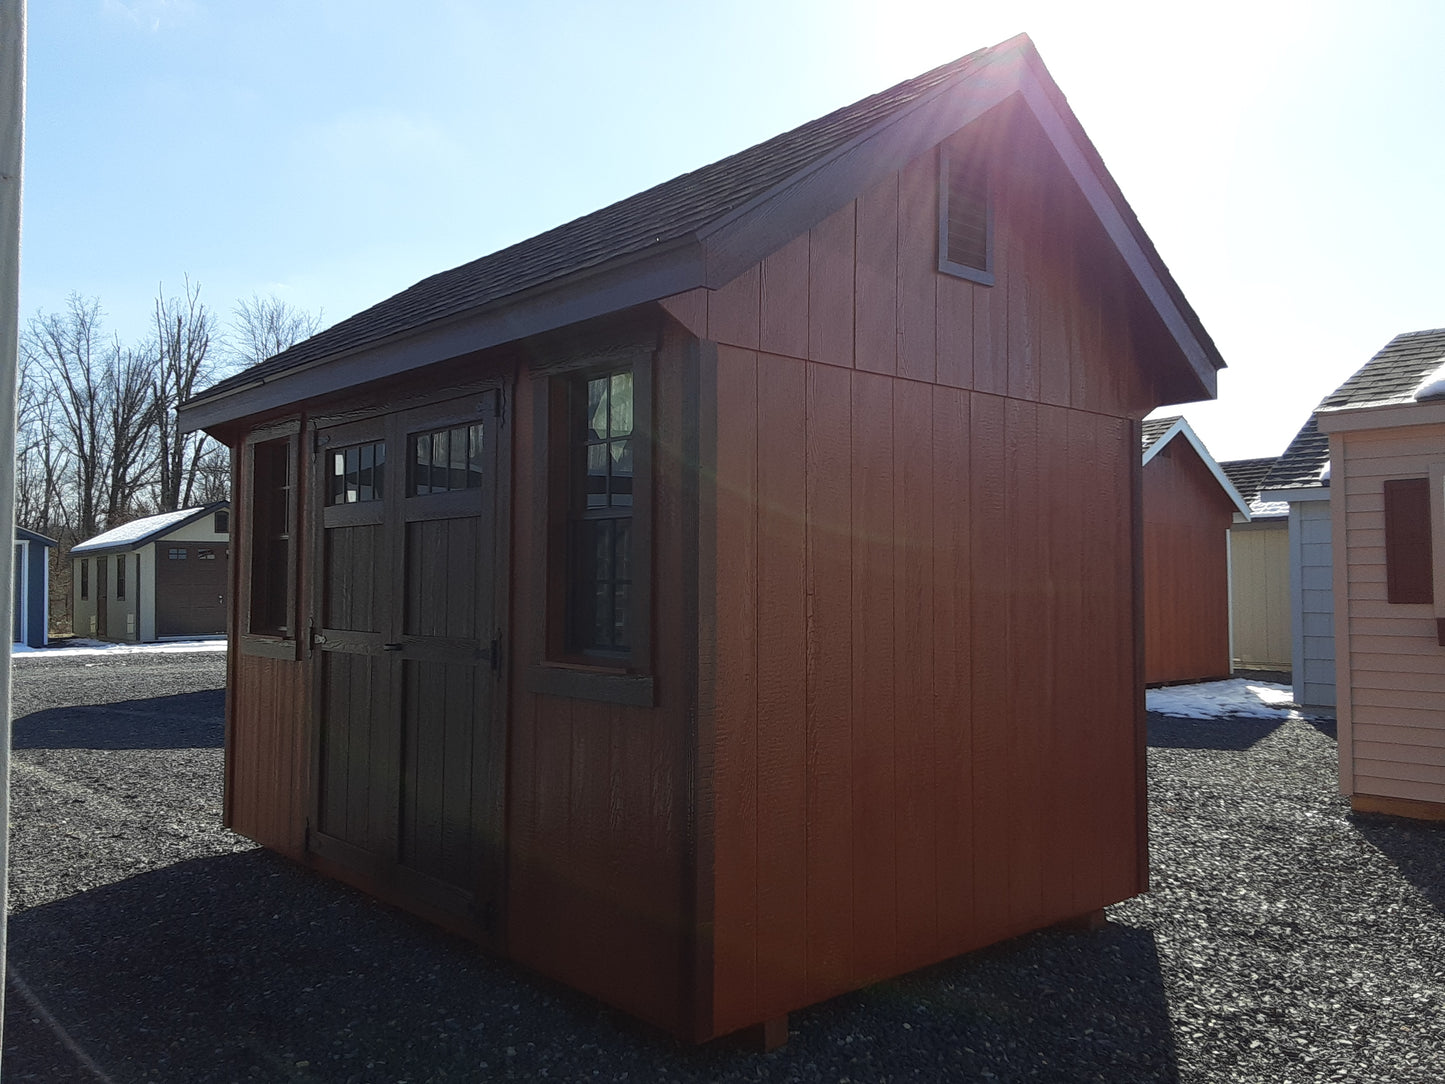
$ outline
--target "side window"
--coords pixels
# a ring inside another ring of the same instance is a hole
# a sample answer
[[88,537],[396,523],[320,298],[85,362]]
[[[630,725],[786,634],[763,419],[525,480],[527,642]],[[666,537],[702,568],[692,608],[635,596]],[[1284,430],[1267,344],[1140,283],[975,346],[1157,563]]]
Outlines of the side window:
[[79,576],[80,584],[79,586],[80,598],[83,602],[89,599],[89,566],[88,559],[82,559],[79,564]]
[[632,648],[634,618],[631,606],[635,461],[634,416],[635,389],[633,372],[629,369],[575,378],[569,390],[570,410],[567,457],[569,466],[567,647],[571,652],[625,658]]
[[229,509],[222,509],[215,512],[213,518],[213,532],[217,534],[229,534]]
[[124,555],[116,556],[116,596],[117,600],[125,601],[126,596],[126,560]]
[[642,706],[655,704],[651,638],[651,413],[652,350],[643,346],[605,365],[582,358],[539,375],[535,403],[539,439],[537,467],[546,484],[546,496],[537,511],[546,569],[544,655],[528,673],[529,688],[547,694]]
[[293,440],[283,438],[255,444],[252,449],[250,501],[251,505],[248,616],[247,632],[258,635],[293,638],[292,619],[293,606],[295,449]]
[[1388,480],[1384,484],[1385,553],[1388,602],[1394,604],[1428,604],[1433,602],[1433,564],[1429,480],[1424,478]]

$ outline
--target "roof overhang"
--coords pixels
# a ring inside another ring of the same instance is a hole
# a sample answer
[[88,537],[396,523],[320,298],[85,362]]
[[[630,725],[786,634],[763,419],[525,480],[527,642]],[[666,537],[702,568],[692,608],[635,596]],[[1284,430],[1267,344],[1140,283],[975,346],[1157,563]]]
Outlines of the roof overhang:
[[986,59],[840,147],[799,169],[784,181],[693,234],[498,300],[456,317],[414,329],[211,395],[204,393],[181,406],[178,419],[184,431],[210,428],[640,305],[698,288],[717,289],[876,183],[1015,95],[1026,103],[1176,347],[1178,369],[1187,390],[1171,397],[1176,403],[1217,396],[1217,371],[1225,363],[1168,271],[1027,36],[1021,35],[996,47]]
[[1394,403],[1318,409],[1315,416],[1318,429],[1327,434],[1437,424],[1445,424],[1445,400],[1426,400],[1421,402]]
[[1163,449],[1176,438],[1182,439],[1191,446],[1234,506],[1237,514],[1243,516],[1246,522],[1253,517],[1248,504],[1184,418],[1180,417],[1144,451],[1142,461],[1145,466]]

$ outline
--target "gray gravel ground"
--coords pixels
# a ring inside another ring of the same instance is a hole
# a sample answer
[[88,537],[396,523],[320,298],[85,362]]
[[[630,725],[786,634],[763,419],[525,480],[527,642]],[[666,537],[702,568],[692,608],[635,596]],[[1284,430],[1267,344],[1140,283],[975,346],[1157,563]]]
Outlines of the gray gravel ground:
[[156,655],[103,660],[17,659],[9,988],[6,995],[4,1081],[459,1081],[505,1079],[584,1081],[1070,1081],[1445,1082],[1445,829],[1350,814],[1335,790],[1333,734],[1306,722],[1150,720],[1154,892],[1110,909],[1111,926],[1095,934],[1042,932],[793,1014],[787,1047],[759,1056],[728,1040],[689,1050],[584,997],[476,953],[457,940],[276,858],[219,827],[222,660],[220,655]]

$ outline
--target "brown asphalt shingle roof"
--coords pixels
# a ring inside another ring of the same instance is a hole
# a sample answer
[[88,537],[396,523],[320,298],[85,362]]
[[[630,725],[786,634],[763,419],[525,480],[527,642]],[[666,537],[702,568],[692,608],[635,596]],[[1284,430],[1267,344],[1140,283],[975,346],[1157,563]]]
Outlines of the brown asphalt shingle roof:
[[[1399,334],[1337,389],[1321,401],[1315,410],[1411,403],[1413,392],[1423,379],[1445,360],[1445,328]],[[1322,487],[1319,474],[1329,458],[1329,436],[1319,431],[1313,413],[1266,477],[1264,489]]]
[[198,397],[207,397],[460,314],[539,285],[704,231],[790,178],[847,146],[850,142],[964,72],[1017,43],[1015,39],[978,51],[754,146],[492,254],[435,275],[202,392]]

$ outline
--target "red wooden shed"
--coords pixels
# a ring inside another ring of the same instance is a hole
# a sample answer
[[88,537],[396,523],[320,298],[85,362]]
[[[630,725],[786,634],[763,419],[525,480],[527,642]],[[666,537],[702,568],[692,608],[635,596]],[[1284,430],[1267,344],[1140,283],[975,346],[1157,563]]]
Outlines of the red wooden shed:
[[192,399],[183,418],[232,446],[238,526],[228,705],[226,819],[239,833],[471,936],[483,945],[694,1041],[770,1021],[817,1000],[1129,897],[1146,886],[1139,572],[1140,418],[1160,404],[1212,396],[1221,360],[1025,36],[979,52],[507,250],[432,277]]
[[1145,679],[1147,683],[1191,682],[1228,677],[1231,671],[1229,532],[1236,513],[1248,521],[1250,508],[1183,416],[1146,420],[1143,429],[1144,595]]

